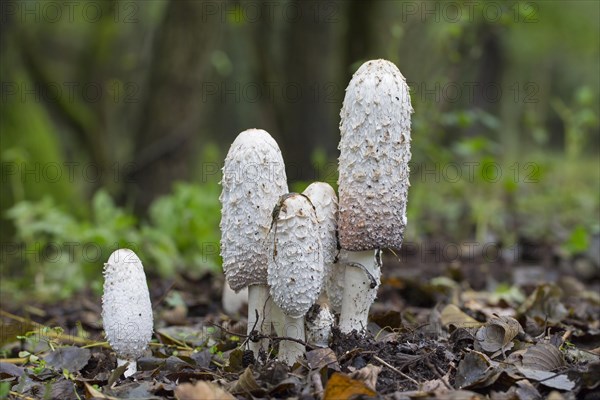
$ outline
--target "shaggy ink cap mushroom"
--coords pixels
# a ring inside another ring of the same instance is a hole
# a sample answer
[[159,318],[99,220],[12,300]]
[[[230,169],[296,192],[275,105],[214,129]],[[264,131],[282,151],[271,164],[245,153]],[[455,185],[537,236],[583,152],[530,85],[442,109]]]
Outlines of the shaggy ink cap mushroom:
[[[324,271],[323,258],[319,233],[319,226],[314,206],[305,195],[293,193],[282,196],[274,210],[274,222],[268,237],[268,281],[272,298],[275,304],[283,314],[282,326],[276,328],[279,334],[287,337],[304,341],[305,335],[304,316],[317,299],[322,287]],[[303,357],[305,350],[304,346],[298,342],[287,340],[281,340],[279,346],[278,359],[290,366]]]
[[288,316],[296,318],[303,317],[318,298],[321,288],[324,274],[323,259],[319,234],[319,227],[314,207],[308,198],[301,194],[293,193],[282,197],[278,206],[277,214],[268,238],[268,282],[274,303]]
[[323,260],[326,265],[334,263],[338,252],[337,227],[338,202],[336,193],[330,185],[324,182],[313,182],[304,190],[303,194],[307,196],[315,208],[317,220],[319,224],[319,236],[321,240],[323,256]]
[[104,292],[102,300],[102,316],[104,328],[108,341],[118,358],[118,365],[123,365],[129,361],[129,365],[124,375],[127,377],[135,373],[137,369],[136,360],[143,355],[151,339],[153,330],[153,313],[145,274],[142,263],[135,253],[128,249],[119,249],[112,253],[104,267]]
[[[280,196],[288,192],[284,163],[280,149],[275,141],[266,131],[258,129],[250,129],[240,133],[231,146],[225,160],[221,182],[222,190],[220,197],[222,212],[220,225],[221,233],[221,251],[224,272],[229,286],[236,292],[248,286],[248,336],[255,330],[265,335],[271,334],[271,302],[267,285],[267,268],[266,237],[272,224],[272,211]],[[249,347],[257,358],[261,348],[266,348],[268,341],[264,339],[257,341],[249,341]]]
[[308,197],[315,208],[317,218],[319,225],[319,235],[322,246],[323,258],[325,270],[323,288],[327,295],[330,303],[334,309],[339,311],[341,307],[341,298],[343,291],[343,286],[341,287],[337,284],[340,280],[337,274],[338,270],[336,263],[338,254],[337,219],[338,217],[338,203],[337,196],[333,188],[328,184],[324,182],[313,182],[302,193]]
[[356,330],[363,334],[366,330],[369,308],[375,298],[380,281],[381,255],[379,250],[383,248],[399,249],[402,244],[406,220],[406,206],[409,183],[410,137],[412,107],[409,94],[409,89],[403,76],[394,64],[385,60],[373,60],[365,63],[356,71],[347,87],[342,109],[340,127],[341,137],[339,145],[339,219],[338,224],[340,245],[343,251],[340,257],[345,258],[344,290],[340,318],[340,329],[344,334]]
[[406,222],[406,210],[409,176],[411,115],[413,111],[405,78],[394,64],[385,60],[373,60],[365,63],[354,74],[347,88],[341,111],[339,156],[339,231],[341,248],[352,251],[361,251],[385,248],[400,249]]
[[223,268],[230,287],[236,291],[251,285],[265,285],[267,281],[266,254],[264,248],[264,242],[272,222],[272,210],[281,195],[287,193],[287,181],[282,154],[276,142],[266,131],[258,129],[250,129],[240,133],[231,146],[225,160],[221,182],[222,188],[220,199],[222,206],[222,215],[220,224],[221,234],[221,253],[223,260]]

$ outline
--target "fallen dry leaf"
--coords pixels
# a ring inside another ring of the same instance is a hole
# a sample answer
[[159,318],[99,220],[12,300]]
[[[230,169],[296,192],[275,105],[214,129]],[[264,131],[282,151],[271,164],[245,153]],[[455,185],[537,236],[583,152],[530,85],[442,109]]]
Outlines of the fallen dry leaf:
[[547,371],[555,371],[560,368],[564,367],[565,363],[563,355],[557,347],[547,343],[540,343],[528,348],[522,356],[522,364],[524,368]]
[[335,372],[330,378],[326,386],[323,400],[342,400],[349,399],[354,396],[362,395],[369,396],[376,396],[376,392],[369,388],[363,382],[351,378],[344,374]]
[[482,325],[482,323],[476,320],[467,314],[463,312],[460,308],[452,304],[448,304],[441,312],[441,321],[442,325],[446,327],[452,325],[458,328],[471,328],[478,327]]
[[50,354],[44,358],[48,365],[59,370],[65,369],[71,372],[77,372],[86,366],[91,356],[90,350],[73,346],[65,346],[67,347],[58,348],[50,353]]
[[359,370],[355,371],[350,374],[350,378],[358,380],[364,382],[367,387],[375,391],[376,389],[377,380],[378,376],[382,369],[382,367],[377,366],[370,364],[367,365]]
[[446,374],[444,377],[432,380],[429,380],[422,383],[421,389],[425,392],[432,394],[438,397],[445,395],[452,390],[449,381],[449,374]]
[[118,400],[114,397],[108,396],[104,394],[96,389],[91,385],[84,381],[84,385],[87,399],[99,399]]
[[325,367],[340,371],[340,367],[337,358],[335,354],[332,349],[328,348],[320,348],[313,350],[309,351],[306,355],[308,365],[310,369],[316,370],[320,370]]
[[175,388],[175,397],[179,400],[194,400],[203,399],[226,400],[235,400],[234,396],[227,392],[219,386],[213,383],[205,381],[199,381],[194,384],[188,383],[181,384]]
[[464,388],[468,388],[485,387],[495,382],[501,371],[498,371],[497,364],[491,360],[485,354],[473,351],[465,355],[464,359],[460,361],[457,369],[455,381],[457,387],[461,389]]
[[522,329],[518,321],[510,317],[496,317],[491,319],[482,327],[476,332],[476,337],[482,349],[487,352],[495,352],[502,349],[506,349],[511,342],[522,330]]
[[553,323],[559,322],[569,314],[562,302],[561,303],[562,291],[559,287],[553,284],[542,284],[535,289],[535,290],[517,310],[518,315],[525,315],[533,318],[538,317],[546,321]]
[[568,378],[568,376],[564,374],[557,374],[553,372],[539,370],[521,367],[517,367],[518,370],[522,375],[531,380],[537,381],[543,385],[548,387],[566,391],[572,390],[575,387],[576,383]]
[[244,372],[240,375],[238,380],[234,383],[231,389],[231,392],[236,394],[241,393],[253,393],[258,391],[262,391],[261,387],[257,383],[255,378],[251,367],[247,367]]

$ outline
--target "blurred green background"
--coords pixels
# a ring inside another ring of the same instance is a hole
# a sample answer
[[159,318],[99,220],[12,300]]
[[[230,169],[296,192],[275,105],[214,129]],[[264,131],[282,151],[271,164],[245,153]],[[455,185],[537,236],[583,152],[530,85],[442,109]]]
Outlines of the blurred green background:
[[0,293],[2,301],[18,301],[33,296],[48,300],[64,298],[85,287],[100,289],[102,264],[114,249],[127,246],[138,252],[150,274],[167,277],[179,272],[197,276],[207,271],[219,272],[220,168],[230,144],[241,130],[254,127],[268,130],[281,145],[291,189],[298,191],[317,179],[336,184],[339,112],[347,83],[363,61],[384,57],[397,65],[409,82],[414,110],[412,140],[413,160],[405,241],[490,242],[509,250],[528,242],[550,247],[561,258],[569,260],[590,251],[599,233],[599,188],[600,3],[593,1],[491,1],[487,2],[379,1],[151,1],[3,2],[0,27],[2,92],[0,158],[2,163],[1,220],[2,248]]

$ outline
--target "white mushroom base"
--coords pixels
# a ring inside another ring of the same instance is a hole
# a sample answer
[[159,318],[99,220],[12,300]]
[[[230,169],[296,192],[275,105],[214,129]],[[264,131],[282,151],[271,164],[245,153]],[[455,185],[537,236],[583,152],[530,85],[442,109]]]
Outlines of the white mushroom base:
[[[250,285],[248,288],[248,321],[247,334],[250,335],[253,330],[255,330],[264,335],[270,335],[271,331],[271,313],[272,301],[270,300],[269,287],[266,285]],[[258,358],[259,351],[262,347],[266,352],[268,349],[268,339],[262,339],[256,342],[248,341],[249,349],[253,351],[255,358]]]
[[[293,366],[296,362],[304,357],[305,351],[305,347],[304,345],[294,341],[284,339],[280,341],[279,346],[278,359],[289,366]],[[283,326],[281,328],[284,337],[305,341],[305,337],[304,316],[297,318],[288,316],[282,313]]]
[[306,342],[310,345],[317,347],[324,348],[328,347],[332,332],[332,327],[334,323],[334,317],[327,304],[320,304],[319,311],[316,315],[310,311],[305,318],[306,336]]
[[[365,334],[367,327],[369,310],[376,297],[378,288],[380,284],[381,270],[381,263],[376,258],[376,251],[371,250],[359,252],[346,251],[347,259],[343,261],[346,265],[345,274],[345,282],[339,326],[342,333],[351,333],[354,329],[360,334]],[[365,270],[369,271],[371,277],[369,277]],[[362,265],[364,269],[359,266],[352,265]]]
[[127,369],[125,370],[123,374],[125,378],[127,378],[131,376],[137,372],[137,364],[136,360],[130,360],[117,358],[117,367],[120,367],[128,363]]

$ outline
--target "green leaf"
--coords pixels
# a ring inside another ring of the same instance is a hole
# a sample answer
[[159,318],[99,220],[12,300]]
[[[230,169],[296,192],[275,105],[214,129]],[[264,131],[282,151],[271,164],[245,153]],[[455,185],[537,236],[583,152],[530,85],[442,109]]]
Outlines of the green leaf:
[[563,248],[571,255],[581,253],[586,251],[589,247],[590,238],[588,233],[584,226],[579,225],[572,231],[570,236],[568,240],[564,243]]

